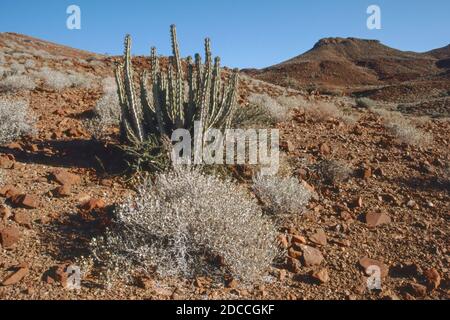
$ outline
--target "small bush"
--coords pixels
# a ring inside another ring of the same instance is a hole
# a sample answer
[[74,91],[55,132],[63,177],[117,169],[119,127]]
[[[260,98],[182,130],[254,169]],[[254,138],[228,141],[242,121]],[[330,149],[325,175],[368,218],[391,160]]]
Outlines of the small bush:
[[21,136],[33,133],[34,129],[34,119],[29,110],[28,103],[24,101],[11,101],[4,98],[0,98],[0,144],[5,144],[13,141],[21,137]]
[[238,279],[245,281],[253,280],[261,275],[277,255],[275,239],[277,233],[275,227],[262,213],[256,202],[238,186],[229,181],[223,181],[213,176],[208,176],[195,170],[180,170],[157,174],[154,183],[146,182],[139,188],[137,196],[129,199],[116,210],[114,224],[105,236],[92,242],[92,249],[94,261],[107,268],[111,277],[127,276],[136,271],[149,271],[156,267],[156,272],[162,275],[174,275],[193,276],[206,273],[211,276],[229,274]]
[[287,107],[283,106],[273,98],[266,94],[253,94],[248,97],[250,103],[262,109],[270,115],[275,122],[281,122],[286,121],[290,119],[290,112],[291,110]]
[[26,75],[12,75],[8,76],[4,79],[0,81],[0,91],[9,91],[30,90],[34,90],[36,86],[36,85],[33,79]]
[[334,103],[326,102],[323,101],[319,101],[314,104],[310,104],[305,110],[306,113],[308,117],[309,118],[315,121],[326,121],[330,119],[331,118],[338,119],[336,118],[341,118],[342,114],[341,112]]
[[252,188],[255,194],[260,200],[268,211],[273,214],[294,213],[299,213],[303,212],[311,197],[311,192],[299,183],[298,179],[292,177],[264,176],[258,176],[253,182]]
[[370,109],[375,113],[382,117],[384,126],[399,142],[414,146],[426,146],[430,144],[433,139],[432,135],[417,128],[407,119],[400,113],[396,112],[389,111],[384,109]]
[[35,73],[35,76],[43,80],[45,85],[52,89],[57,90],[62,90],[69,87],[76,87],[87,88],[92,85],[92,80],[89,76],[79,73],[73,71],[66,74],[56,70],[47,67],[43,67],[40,71]]
[[342,182],[348,179],[352,175],[353,171],[348,164],[343,161],[337,160],[330,160],[326,159],[328,160],[324,160],[313,166],[313,171],[315,171],[321,180],[326,183],[333,184],[337,184]]
[[93,110],[94,117],[86,122],[86,126],[90,132],[92,132],[93,136],[98,139],[103,139],[107,134],[109,129],[114,126],[119,126],[120,121],[121,109],[119,102],[119,98],[117,93],[117,89],[114,78],[108,78],[103,81],[103,86],[104,94],[98,101],[96,105]]
[[376,107],[376,102],[373,100],[372,99],[363,97],[364,98],[360,98],[356,99],[356,106],[360,108],[364,108],[368,109]]

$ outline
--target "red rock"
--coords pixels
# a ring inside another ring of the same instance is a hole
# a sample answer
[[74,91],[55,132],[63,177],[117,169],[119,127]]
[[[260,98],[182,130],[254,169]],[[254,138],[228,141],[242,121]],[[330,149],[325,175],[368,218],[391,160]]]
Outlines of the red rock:
[[312,272],[311,275],[312,277],[321,283],[325,283],[329,281],[329,274],[327,269],[325,268],[323,269],[317,270]]
[[15,163],[13,156],[12,158],[7,155],[0,155],[0,168],[5,169],[11,169],[14,165],[14,161]]
[[302,259],[305,266],[313,266],[320,265],[324,259],[324,258],[321,252],[317,249],[306,245],[302,245],[301,247],[303,252],[303,256]]
[[423,297],[426,295],[427,291],[427,290],[426,286],[419,284],[414,283],[410,283],[408,286],[409,291],[416,297]]
[[34,209],[38,207],[39,203],[36,197],[32,195],[27,194],[23,194],[21,195],[17,195],[11,198],[11,200],[14,205],[21,206],[28,209]]
[[8,277],[2,282],[2,286],[10,286],[16,284],[22,280],[22,279],[28,275],[29,271],[29,267],[25,264],[21,264],[18,268],[18,270]]
[[288,251],[288,256],[295,259],[300,259],[302,255],[302,252],[296,251],[295,249],[291,248]]
[[293,273],[299,273],[301,269],[300,268],[299,261],[296,259],[289,257],[287,259],[287,264],[286,262],[287,268],[288,270]]
[[146,290],[153,288],[155,284],[153,279],[149,277],[145,276],[141,276],[141,277],[136,278],[136,285],[140,288]]
[[60,186],[59,186],[52,191],[53,195],[57,197],[67,197],[71,195],[71,185],[67,184],[65,184]]
[[232,289],[237,288],[238,284],[238,281],[236,279],[232,278],[230,279],[226,279],[225,284],[227,288],[231,288]]
[[331,149],[329,145],[326,143],[322,143],[324,144],[321,144],[319,149],[321,154],[324,155],[329,155],[331,153]]
[[371,259],[367,257],[364,257],[359,260],[359,264],[364,270],[366,274],[370,276],[372,274],[369,274],[367,269],[371,266],[378,266],[380,269],[381,277],[384,278],[388,275],[389,270],[387,265],[384,264],[384,263],[377,260]]
[[439,273],[436,269],[433,268],[425,270],[424,275],[425,276],[430,287],[433,290],[437,289],[440,285],[441,281],[441,277]]
[[20,225],[29,228],[31,228],[32,225],[31,220],[31,216],[28,214],[24,212],[16,212],[14,216],[14,221]]
[[12,248],[19,240],[20,238],[20,234],[19,230],[13,227],[8,227],[1,230],[0,231],[0,241],[3,247],[3,248],[8,249]]
[[23,151],[23,149],[20,143],[13,142],[9,144],[6,146],[10,149],[16,150]]
[[11,215],[11,211],[8,207],[4,205],[0,205],[0,217],[5,224],[7,223],[7,221]]
[[285,279],[287,274],[286,275],[286,270],[282,269],[280,271],[279,269],[278,278],[281,282],[282,281]]
[[322,246],[326,246],[327,244],[327,237],[325,231],[322,229],[318,229],[316,233],[315,233],[309,237],[310,241],[314,243]]
[[365,217],[367,225],[371,228],[374,228],[380,225],[385,224],[391,223],[391,219],[387,213],[380,211],[382,212],[368,212]]
[[21,194],[21,190],[20,192],[18,189],[11,185],[7,185],[0,189],[0,195],[8,199],[14,196]]
[[77,175],[69,172],[63,169],[56,169],[51,172],[51,178],[55,181],[62,185],[75,185],[80,183],[81,182],[81,178]]
[[296,245],[305,244],[307,243],[305,238],[303,236],[297,235],[293,235],[291,241],[292,244],[298,244]]
[[363,179],[368,180],[372,175],[372,169],[370,167],[366,167],[362,170],[364,170],[363,173]]
[[282,234],[277,237],[278,244],[279,244],[281,248],[286,249],[287,249],[289,245],[288,242],[286,235]]
[[92,198],[81,206],[81,209],[88,211],[91,211],[95,209],[101,209],[105,207],[106,205],[106,203],[101,199]]
[[356,208],[362,208],[363,206],[363,201],[362,197],[358,197],[356,200],[355,198],[354,205]]

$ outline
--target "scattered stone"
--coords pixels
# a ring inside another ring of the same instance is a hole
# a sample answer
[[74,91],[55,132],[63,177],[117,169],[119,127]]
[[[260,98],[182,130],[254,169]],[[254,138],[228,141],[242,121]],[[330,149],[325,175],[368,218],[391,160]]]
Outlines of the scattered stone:
[[300,264],[298,260],[290,257],[288,257],[287,260],[287,270],[288,270],[293,273],[299,273],[301,269],[300,268]]
[[13,156],[11,155],[0,155],[0,168],[5,169],[9,169],[13,168],[15,160]]
[[52,171],[50,175],[52,179],[62,185],[75,185],[80,183],[81,182],[81,178],[77,175],[69,172],[63,169],[56,169]]
[[296,249],[290,248],[288,251],[288,256],[295,259],[300,259],[302,256],[302,252],[298,251],[294,250]]
[[307,266],[313,266],[320,265],[324,259],[324,258],[321,252],[317,249],[306,245],[302,245],[301,247],[303,252],[303,257],[302,255],[303,263]]
[[331,149],[329,145],[326,143],[324,143],[320,145],[320,153],[323,155],[329,155],[331,153]]
[[440,285],[441,281],[441,277],[439,273],[436,269],[433,268],[425,270],[424,275],[427,280],[427,284],[428,283],[431,290],[433,290],[437,289]]
[[20,194],[22,195],[17,195],[11,198],[11,202],[15,205],[17,206],[21,206],[28,209],[33,209],[38,208],[39,204],[39,203],[36,197],[32,195],[26,194]]
[[8,207],[4,205],[0,205],[0,217],[5,224],[6,224],[8,220],[11,215],[11,211]]
[[233,278],[228,278],[230,279],[225,279],[225,285],[227,288],[234,289],[238,287],[238,282],[237,280]]
[[279,270],[278,274],[278,278],[281,282],[282,281],[286,278],[287,272],[286,274],[286,270],[282,269],[280,270]]
[[136,285],[140,288],[146,290],[150,289],[154,287],[155,283],[153,279],[147,276],[141,276],[136,278]]
[[325,231],[322,229],[318,229],[316,232],[309,237],[309,240],[314,243],[322,246],[326,246],[327,244],[327,237]]
[[370,276],[371,275],[368,271],[368,268],[371,266],[378,266],[380,269],[381,277],[384,278],[388,275],[389,270],[388,266],[384,264],[384,263],[377,260],[371,259],[367,257],[364,257],[359,260],[359,264],[364,270],[366,274]]
[[20,238],[20,234],[19,230],[13,227],[7,227],[1,230],[0,231],[0,241],[4,249],[9,249],[13,247],[19,240]]
[[286,249],[287,249],[289,245],[286,235],[282,234],[281,234],[277,237],[278,243],[279,244],[281,248]]
[[371,167],[364,167],[363,170],[363,179],[366,180],[367,180],[372,177],[372,171]]
[[311,274],[312,278],[313,278],[321,283],[326,283],[330,280],[328,270],[325,268],[322,269],[318,270],[312,272]]
[[0,195],[8,199],[9,199],[22,193],[20,191],[15,187],[11,185],[7,185],[0,189]]
[[293,235],[291,241],[292,244],[298,244],[296,245],[305,244],[307,243],[305,238],[303,236],[297,235]]
[[362,208],[363,206],[363,200],[361,196],[360,196],[354,200],[354,207],[357,208]]
[[411,294],[412,294],[416,297],[423,297],[426,295],[427,291],[427,290],[426,286],[420,284],[414,283],[409,283],[408,288]]
[[21,281],[24,277],[28,275],[29,271],[29,267],[25,264],[21,264],[15,268],[17,269],[17,270],[3,281],[2,284],[2,286],[10,286],[16,284]]
[[413,209],[419,209],[419,207],[417,203],[413,200],[409,200],[406,204],[407,207]]
[[52,192],[55,197],[67,197],[71,195],[71,185],[67,184],[65,184],[60,186],[59,186],[52,191]]
[[370,228],[374,228],[383,224],[386,224],[391,223],[391,219],[388,214],[382,211],[381,212],[377,211],[379,212],[368,212],[366,215],[365,219],[367,224]]
[[83,204],[82,203],[81,209],[88,211],[91,211],[97,209],[101,209],[105,207],[106,205],[105,201],[101,199],[93,198],[91,198],[91,199]]
[[14,216],[14,221],[18,224],[27,228],[31,229],[32,225],[31,216],[28,214],[24,212],[16,212]]

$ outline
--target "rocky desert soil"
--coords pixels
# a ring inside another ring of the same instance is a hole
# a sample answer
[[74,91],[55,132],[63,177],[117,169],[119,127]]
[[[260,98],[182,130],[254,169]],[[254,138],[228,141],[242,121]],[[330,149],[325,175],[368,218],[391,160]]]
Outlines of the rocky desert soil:
[[[0,299],[367,299],[446,299],[450,298],[449,283],[450,153],[449,80],[435,64],[443,65],[448,56],[440,51],[425,55],[405,54],[402,58],[420,59],[421,65],[414,63],[416,68],[432,69],[438,79],[426,79],[426,88],[432,87],[436,91],[420,90],[423,80],[412,76],[402,81],[396,79],[389,85],[380,82],[376,73],[368,73],[371,94],[384,108],[399,111],[422,132],[432,135],[432,139],[423,146],[411,146],[398,140],[383,124],[382,116],[371,109],[358,106],[354,96],[327,95],[300,88],[290,89],[252,78],[268,80],[257,71],[242,77],[239,102],[244,108],[250,93],[262,93],[275,97],[282,95],[298,96],[318,104],[332,102],[356,120],[348,121],[333,115],[319,119],[310,116],[301,108],[295,108],[292,119],[277,125],[282,132],[281,143],[295,175],[314,191],[315,195],[303,215],[287,215],[280,218],[279,239],[284,247],[284,255],[260,282],[248,286],[232,280],[214,284],[209,278],[186,279],[150,277],[138,274],[133,283],[114,282],[109,289],[101,285],[96,274],[90,274],[83,280],[81,290],[67,290],[65,268],[77,255],[84,254],[90,237],[101,232],[104,215],[108,207],[120,202],[132,191],[122,176],[106,174],[96,159],[108,159],[113,155],[107,145],[95,141],[83,124],[102,95],[101,79],[112,76],[114,63],[118,58],[92,54],[19,35],[6,33],[0,35],[0,49],[5,55],[3,66],[8,68],[15,63],[24,65],[29,61],[26,72],[46,66],[56,70],[70,70],[92,76],[95,84],[86,88],[50,89],[38,82],[35,89],[0,93],[0,97],[27,99],[33,112],[37,115],[37,134],[0,147],[0,167],[4,177],[0,182]],[[312,168],[325,160],[345,161],[352,173],[347,179],[328,182]],[[383,290],[367,291],[365,268],[369,265],[380,266]],[[359,85],[345,82],[352,92],[361,92]],[[357,73],[348,77],[355,80],[361,73],[361,67],[352,67]],[[323,51],[329,41],[318,43],[316,49]],[[379,67],[389,68],[389,61],[381,61]],[[327,75],[319,74],[320,81],[326,81]],[[136,58],[136,63],[144,65],[143,58]],[[284,63],[283,70],[291,67]],[[401,70],[411,70],[407,65]],[[403,89],[410,87],[407,95]]]

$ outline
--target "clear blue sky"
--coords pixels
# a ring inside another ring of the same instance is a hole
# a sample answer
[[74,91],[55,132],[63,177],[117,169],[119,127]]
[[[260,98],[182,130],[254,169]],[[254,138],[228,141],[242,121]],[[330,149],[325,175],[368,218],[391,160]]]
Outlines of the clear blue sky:
[[[127,0],[123,1],[109,0],[32,0],[0,0],[0,32],[16,32],[99,53],[117,54],[121,52],[124,34],[130,33],[134,40],[133,54],[148,54],[151,45],[155,45],[162,54],[170,54],[169,24],[176,23],[183,57],[202,50],[204,36],[212,38],[213,53],[221,56],[224,64],[233,67],[262,67],[272,65],[297,55],[311,48],[319,38],[335,36],[379,39],[384,43],[395,48],[421,52],[450,44],[450,0],[444,0],[300,0]],[[82,30],[71,30],[66,29],[66,7],[74,3],[82,8]],[[366,8],[372,4],[380,5],[382,12],[382,30],[368,30],[366,26]]]

